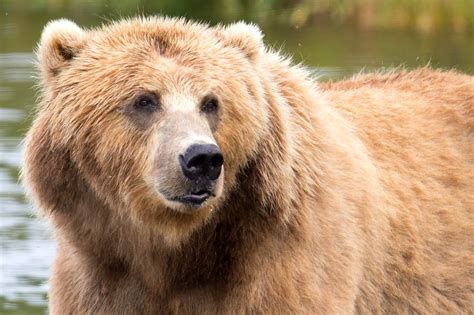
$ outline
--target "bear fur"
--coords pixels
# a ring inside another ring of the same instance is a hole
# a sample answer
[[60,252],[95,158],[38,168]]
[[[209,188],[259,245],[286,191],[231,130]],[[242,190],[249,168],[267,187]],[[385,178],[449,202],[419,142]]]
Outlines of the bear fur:
[[[50,281],[49,304],[51,314],[200,314],[217,313],[240,314],[401,314],[470,313],[474,308],[474,133],[474,81],[471,75],[428,69],[359,75],[341,82],[316,84],[307,71],[264,46],[259,28],[243,23],[213,27],[179,19],[155,17],[124,20],[86,31],[68,20],[53,21],[46,26],[37,51],[42,91],[35,120],[27,136],[22,180],[41,212],[53,225],[58,251]],[[178,190],[180,182],[168,182],[174,167],[158,164],[165,158],[162,152],[175,147],[174,134],[186,131],[195,121],[221,148],[224,159],[221,189],[199,208],[185,212],[168,204],[155,190],[157,177]],[[128,114],[130,101],[139,90],[157,91],[161,98],[161,108],[152,118]],[[210,90],[219,98],[219,115],[208,121],[194,110],[202,96]]]

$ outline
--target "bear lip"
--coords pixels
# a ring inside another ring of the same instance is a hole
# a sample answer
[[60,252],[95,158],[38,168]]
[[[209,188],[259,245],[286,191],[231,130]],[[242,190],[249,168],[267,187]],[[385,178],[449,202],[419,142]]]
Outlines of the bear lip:
[[205,202],[207,200],[208,200],[211,195],[211,192],[202,190],[197,192],[193,193],[180,197],[176,197],[171,199],[173,201],[177,201],[183,203],[189,204],[193,206],[199,206]]

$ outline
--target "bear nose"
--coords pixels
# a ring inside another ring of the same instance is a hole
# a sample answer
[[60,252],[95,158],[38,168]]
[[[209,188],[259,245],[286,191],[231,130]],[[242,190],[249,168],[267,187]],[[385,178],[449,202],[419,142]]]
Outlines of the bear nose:
[[194,180],[204,178],[211,180],[215,180],[219,177],[224,160],[219,147],[213,144],[193,144],[187,148],[184,154],[180,155],[179,158],[180,164],[184,175],[189,179]]

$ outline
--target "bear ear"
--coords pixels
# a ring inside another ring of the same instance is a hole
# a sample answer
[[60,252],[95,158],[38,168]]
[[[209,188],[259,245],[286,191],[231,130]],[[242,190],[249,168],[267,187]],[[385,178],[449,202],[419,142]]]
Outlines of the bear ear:
[[219,26],[216,28],[217,34],[224,44],[229,46],[238,48],[242,50],[251,60],[255,60],[264,47],[263,42],[263,35],[260,29],[257,25],[253,24],[249,24],[242,21],[240,22],[234,23],[227,26]]
[[56,76],[60,72],[63,67],[67,66],[70,62],[81,50],[84,46],[86,41],[86,33],[78,26],[75,23],[65,19],[59,19],[48,23],[43,30],[37,52],[40,70],[44,81],[48,84],[52,84]]

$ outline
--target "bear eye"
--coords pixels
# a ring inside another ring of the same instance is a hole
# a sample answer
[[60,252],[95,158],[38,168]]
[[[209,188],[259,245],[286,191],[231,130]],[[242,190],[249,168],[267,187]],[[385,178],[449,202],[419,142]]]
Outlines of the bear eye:
[[135,102],[134,103],[134,107],[139,110],[148,112],[152,112],[158,109],[159,105],[159,100],[157,95],[153,93],[145,93],[136,98]]
[[212,96],[206,96],[201,103],[201,111],[205,113],[213,113],[217,111],[218,109],[218,101],[216,97]]

